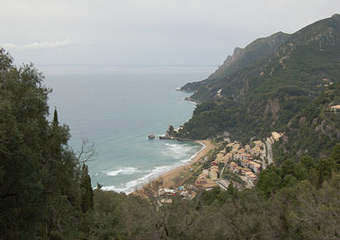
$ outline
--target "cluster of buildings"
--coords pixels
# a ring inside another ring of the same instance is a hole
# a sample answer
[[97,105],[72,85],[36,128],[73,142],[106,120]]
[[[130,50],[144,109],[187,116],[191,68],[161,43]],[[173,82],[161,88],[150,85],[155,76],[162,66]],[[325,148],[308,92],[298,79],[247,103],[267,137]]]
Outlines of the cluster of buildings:
[[[211,162],[211,166],[207,169],[203,169],[202,173],[196,178],[195,185],[198,187],[206,189],[220,184],[219,183],[223,178],[219,176],[224,173],[221,173],[219,168],[228,168],[230,171],[243,177],[245,176],[247,181],[251,181],[252,185],[256,183],[257,179],[257,174],[259,174],[262,169],[262,163],[265,156],[265,144],[261,141],[254,141],[251,145],[247,145],[241,148],[241,144],[236,142],[228,143],[225,149],[221,150],[217,155],[215,160]],[[258,159],[262,160],[255,160],[255,156]]]
[[180,195],[182,199],[190,200],[194,198],[196,195],[198,189],[195,185],[191,184],[187,184],[183,186],[179,186],[176,190],[172,189],[164,188],[160,188],[156,194],[156,196],[160,197],[159,205],[161,206],[162,205],[165,203],[172,203],[172,200],[175,195],[178,194]]
[[340,112],[340,105],[333,105],[335,106],[331,106],[331,111],[336,112]]
[[[227,149],[231,149],[230,153],[232,154],[231,160],[229,161],[228,166],[233,173],[245,176],[247,180],[255,184],[257,180],[257,175],[262,169],[262,164],[265,154],[265,150],[264,143],[259,140],[253,142],[252,146],[247,145],[242,149],[239,143],[230,143],[227,145]],[[255,156],[262,160],[254,160]]]
[[[256,184],[259,173],[270,164],[269,159],[270,154],[267,152],[268,144],[272,144],[277,141],[282,137],[282,133],[273,132],[272,135],[263,142],[259,140],[251,142],[250,144],[243,146],[237,142],[231,142],[226,145],[224,149],[220,150],[216,155],[216,158],[207,165],[209,158],[208,156],[201,160],[201,164],[205,167],[197,177],[194,182],[194,184],[189,184],[179,187],[175,190],[167,189],[160,189],[157,194],[162,198],[161,203],[171,202],[171,196],[178,194],[180,195],[182,199],[191,199],[195,196],[198,189],[199,188],[208,190],[215,186],[219,186],[226,190],[231,182],[237,189],[249,188],[252,187]],[[235,180],[235,176],[231,175],[225,179],[223,179],[223,174],[224,176],[227,170],[232,174],[239,176],[239,180]]]
[[203,169],[202,173],[199,175],[195,182],[195,185],[198,187],[205,188],[203,189],[211,188],[218,185],[217,184],[216,182],[219,178],[220,173],[219,169],[218,164],[216,161],[213,161],[209,169]]

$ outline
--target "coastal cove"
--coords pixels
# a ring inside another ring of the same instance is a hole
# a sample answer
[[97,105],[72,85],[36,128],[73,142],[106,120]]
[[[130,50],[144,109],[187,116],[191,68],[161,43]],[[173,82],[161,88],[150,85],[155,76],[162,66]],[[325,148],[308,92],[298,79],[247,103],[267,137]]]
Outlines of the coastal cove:
[[[195,154],[190,161],[185,164],[185,165],[177,167],[165,173],[157,178],[153,179],[150,183],[145,186],[145,188],[152,188],[152,185],[159,183],[160,187],[167,188],[175,189],[189,178],[191,177],[193,173],[191,172],[194,168],[194,164],[198,163],[204,157],[212,150],[216,148],[216,146],[212,144],[209,140],[202,140],[198,141],[198,140],[194,142],[201,144],[203,147],[200,151]],[[179,182],[176,182],[176,179],[179,179]]]
[[163,135],[170,124],[176,128],[185,123],[191,116],[195,106],[193,102],[183,101],[191,94],[175,90],[188,82],[204,79],[216,67],[212,66],[181,66],[83,66],[39,66],[46,78],[45,85],[53,89],[49,99],[50,112],[57,106],[60,122],[68,124],[71,130],[71,146],[76,153],[81,148],[82,138],[86,138],[95,145],[96,155],[88,163],[93,188],[98,183],[102,184],[104,190],[111,190],[128,193],[169,171],[188,164],[203,146],[197,143],[166,140],[148,140],[148,134]]
[[[293,18],[280,21],[289,13],[295,13],[303,23],[316,16],[311,13],[316,12],[322,15],[323,6],[306,1],[288,10],[286,2],[271,4],[240,4],[238,8],[247,14],[226,15],[230,2],[223,9],[221,4],[180,2],[125,2],[112,5],[82,2],[76,9],[63,2],[49,3],[12,4],[8,2],[3,4],[5,12],[14,13],[10,28],[4,28],[4,43],[0,50],[0,240],[34,239],[69,240],[129,240],[152,239],[175,240],[213,239],[248,240],[301,240],[340,239],[340,15],[336,14],[311,24],[294,33],[279,32],[255,40],[243,48],[238,47],[220,66],[158,65],[100,65],[118,63],[211,62],[204,51],[225,55],[221,50],[228,48],[228,40],[238,40],[237,46],[244,46],[246,32],[258,36],[271,29],[300,28],[300,23]],[[44,65],[20,64],[27,54],[33,62],[39,62]],[[191,41],[188,36],[203,40],[206,48],[197,41]],[[27,21],[19,21],[24,12],[28,12]],[[337,2],[321,5],[333,9]],[[256,18],[265,20],[265,24],[256,24]],[[224,48],[214,43],[215,39],[223,42]],[[113,24],[107,29],[103,21]],[[245,24],[245,20],[253,22],[253,26]],[[144,57],[139,48],[148,54]],[[62,41],[64,35],[71,39]],[[56,62],[62,65],[46,65]]]

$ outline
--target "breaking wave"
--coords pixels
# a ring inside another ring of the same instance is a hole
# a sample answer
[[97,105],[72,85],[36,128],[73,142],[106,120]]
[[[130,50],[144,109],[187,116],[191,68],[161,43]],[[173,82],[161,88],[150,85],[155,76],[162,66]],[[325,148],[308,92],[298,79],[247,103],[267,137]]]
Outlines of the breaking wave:
[[[201,144],[202,146],[201,150],[192,155],[189,159],[185,159],[172,165],[155,167],[151,170],[147,172],[144,173],[148,173],[147,174],[135,180],[130,181],[126,183],[125,187],[117,187],[113,185],[109,186],[103,186],[102,189],[103,190],[109,191],[124,192],[127,194],[140,189],[145,185],[153,180],[174,169],[178,167],[186,165],[190,161],[197,156],[197,154],[205,148],[205,144]],[[178,144],[166,144],[170,147],[169,148],[173,150],[173,152],[179,151],[179,149],[186,149],[184,148],[191,149],[187,151],[189,151],[195,149],[192,147],[182,146]],[[179,146],[180,148],[177,147]]]
[[132,167],[124,167],[122,168],[121,168],[117,170],[112,171],[105,173],[109,176],[126,175],[130,175],[140,172],[142,172],[136,168]]

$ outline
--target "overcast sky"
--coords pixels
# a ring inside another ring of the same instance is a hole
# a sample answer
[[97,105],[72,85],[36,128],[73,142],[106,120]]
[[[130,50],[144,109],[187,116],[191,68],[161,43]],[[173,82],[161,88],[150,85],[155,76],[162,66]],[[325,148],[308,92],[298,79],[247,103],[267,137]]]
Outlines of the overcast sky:
[[321,19],[329,17],[336,13],[340,13],[340,0],[334,0],[29,0],[0,0],[0,45],[10,52],[17,64],[32,62],[36,64],[165,64],[205,64],[218,65],[222,63],[228,54],[232,54],[234,47],[244,47],[249,43],[257,38],[267,36],[279,31],[292,33],[309,24]]

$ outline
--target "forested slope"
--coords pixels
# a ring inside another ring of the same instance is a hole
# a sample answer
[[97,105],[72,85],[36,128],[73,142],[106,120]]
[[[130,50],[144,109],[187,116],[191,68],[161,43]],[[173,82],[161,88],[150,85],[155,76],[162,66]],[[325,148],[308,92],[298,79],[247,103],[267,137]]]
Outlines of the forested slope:
[[[193,200],[183,200],[179,195],[173,196],[171,203],[160,203],[160,197],[154,192],[158,190],[157,185],[145,190],[146,198],[122,193],[106,192],[99,189],[92,191],[87,166],[77,158],[67,144],[69,133],[67,126],[59,124],[57,111],[55,110],[52,123],[47,120],[48,112],[47,98],[50,90],[43,86],[43,76],[31,65],[18,68],[13,65],[10,56],[0,49],[0,232],[0,240],[43,239],[96,239],[100,240],[121,239],[251,239],[259,240],[271,239],[338,239],[340,235],[339,229],[340,221],[340,143],[331,151],[322,153],[329,158],[302,156],[300,163],[287,159],[280,169],[272,166],[260,173],[257,187],[243,191],[236,191],[231,184],[226,192],[217,187],[210,191],[200,191]],[[338,98],[337,88],[332,88],[324,94],[328,101],[321,100],[326,107]]]
[[[309,108],[318,108],[316,99],[327,91],[330,85],[340,83],[340,15],[336,15],[314,23],[291,35],[280,35],[280,41],[276,41],[272,48],[264,54],[260,54],[263,45],[251,44],[251,53],[255,53],[256,57],[243,54],[241,58],[235,57],[235,62],[240,62],[244,58],[250,58],[248,64],[240,64],[236,71],[231,71],[228,65],[220,68],[206,80],[196,83],[187,84],[182,90],[196,90],[191,98],[200,103],[194,112],[193,116],[176,136],[183,138],[201,139],[221,136],[228,134],[232,140],[237,140],[246,143],[253,137],[264,138],[271,135],[271,131],[284,132],[288,138],[290,146],[299,145],[297,148],[291,147],[287,156],[298,157],[309,151],[314,157],[319,149],[311,150],[316,147],[318,140],[323,139],[323,146],[318,153],[329,151],[339,139],[338,134],[324,134],[325,131],[312,131],[303,133],[292,130],[297,115]],[[316,142],[308,150],[297,143],[307,136],[313,139],[308,142]],[[268,38],[260,39],[268,44],[277,34]],[[339,118],[333,118],[334,126],[338,126]],[[280,150],[281,156],[286,150],[282,144]],[[334,100],[331,104],[339,104],[338,100]],[[247,53],[247,46],[243,51]],[[289,123],[291,127],[287,129]],[[278,161],[282,162],[282,157]]]
[[[255,137],[263,138],[269,136],[272,131],[280,131],[285,132],[288,124],[299,113],[309,107],[318,96],[326,91],[329,85],[339,83],[340,79],[340,15],[335,15],[330,18],[319,21],[310,25],[291,35],[284,37],[282,43],[268,56],[258,55],[258,58],[252,58],[251,64],[246,65],[234,72],[221,69],[219,74],[195,85],[195,92],[191,98],[200,103],[194,112],[193,117],[185,124],[183,129],[178,133],[178,137],[198,139],[220,136],[227,132],[232,140],[238,140],[244,142],[248,142],[250,138]],[[329,148],[334,146],[334,138],[332,138],[333,144],[329,144]],[[194,84],[189,84],[183,88],[184,90]]]
[[[243,49],[241,48],[235,48],[234,52],[232,56],[228,56],[222,65],[212,74],[204,81],[188,83],[180,89],[186,91],[197,91],[191,98],[200,102],[208,100],[215,95],[219,85],[222,79],[226,80],[231,87],[233,82],[230,76],[235,73],[244,69],[254,63],[262,59],[271,55],[288,39],[289,35],[281,32],[278,32],[266,38],[262,38],[258,39],[251,43]],[[205,88],[209,88],[209,91],[204,91]]]
[[307,107],[298,114],[292,118],[284,130],[285,136],[278,141],[274,146],[274,154],[278,163],[281,163],[284,159],[289,158],[295,159],[307,154],[314,157],[326,157],[329,150],[338,143],[340,142],[340,112],[336,112],[331,107],[340,104],[340,87],[338,83],[331,85]]

